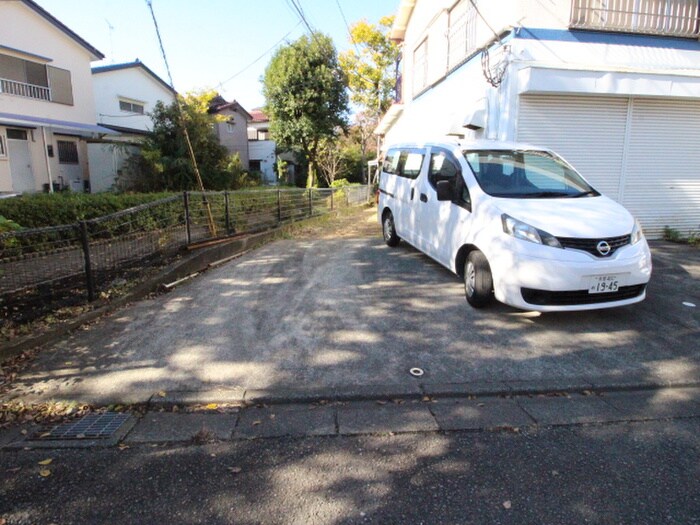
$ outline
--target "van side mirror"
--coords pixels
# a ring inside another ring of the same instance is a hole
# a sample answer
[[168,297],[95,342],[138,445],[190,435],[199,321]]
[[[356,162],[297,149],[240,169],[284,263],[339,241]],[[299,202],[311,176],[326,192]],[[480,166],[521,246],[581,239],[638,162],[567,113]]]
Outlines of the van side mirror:
[[452,182],[447,180],[441,180],[436,182],[437,198],[438,201],[450,201],[454,199],[454,187]]

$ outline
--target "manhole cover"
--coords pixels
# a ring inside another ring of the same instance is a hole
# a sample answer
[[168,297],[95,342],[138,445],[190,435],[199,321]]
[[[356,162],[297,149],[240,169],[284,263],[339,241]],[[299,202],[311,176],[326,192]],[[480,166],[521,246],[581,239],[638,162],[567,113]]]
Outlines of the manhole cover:
[[130,414],[110,412],[95,414],[89,414],[78,420],[65,423],[53,426],[48,426],[37,432],[32,438],[35,440],[60,440],[109,439],[130,418]]

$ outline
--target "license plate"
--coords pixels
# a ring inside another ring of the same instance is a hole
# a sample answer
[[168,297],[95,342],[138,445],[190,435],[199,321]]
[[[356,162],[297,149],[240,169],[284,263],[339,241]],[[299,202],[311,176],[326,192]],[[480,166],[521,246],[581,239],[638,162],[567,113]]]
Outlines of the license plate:
[[620,276],[616,275],[601,275],[591,277],[590,283],[588,291],[592,294],[617,292],[619,290],[620,282]]

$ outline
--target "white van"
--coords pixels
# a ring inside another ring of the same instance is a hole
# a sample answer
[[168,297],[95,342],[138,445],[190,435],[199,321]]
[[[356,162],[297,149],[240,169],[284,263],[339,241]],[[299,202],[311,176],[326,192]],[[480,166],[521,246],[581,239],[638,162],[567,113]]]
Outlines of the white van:
[[403,239],[464,279],[466,299],[474,307],[485,307],[492,298],[521,309],[542,311],[575,310],[616,307],[644,300],[652,268],[650,251],[639,224],[626,209],[597,191],[563,159],[550,150],[522,144],[493,141],[401,144],[388,148],[380,174],[378,215],[386,243],[393,248]]

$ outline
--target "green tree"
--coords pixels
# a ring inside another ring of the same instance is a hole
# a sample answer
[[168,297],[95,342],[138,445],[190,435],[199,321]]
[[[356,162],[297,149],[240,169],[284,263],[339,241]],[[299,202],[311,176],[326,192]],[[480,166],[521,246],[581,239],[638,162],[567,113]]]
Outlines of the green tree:
[[204,186],[208,190],[217,190],[233,188],[240,179],[242,170],[230,156],[225,148],[220,145],[211,125],[223,118],[209,113],[210,102],[216,95],[214,91],[190,92],[179,99],[183,114],[181,119],[177,103],[166,105],[159,101],[150,114],[154,126],[142,145],[141,154],[131,159],[128,173],[117,183],[120,188],[141,191],[165,191],[198,189],[195,176],[181,125],[185,121]]
[[355,116],[353,136],[360,148],[362,181],[367,179],[366,174],[368,153],[373,150],[372,133],[381,118],[393,101],[396,81],[396,68],[400,50],[396,43],[389,38],[389,32],[394,20],[392,15],[380,19],[377,25],[362,20],[353,24],[350,29],[350,40],[354,47],[340,55],[339,61],[348,78],[348,84],[351,91],[351,99],[360,109]]
[[336,50],[330,38],[320,33],[315,33],[310,36],[304,36],[277,51],[265,71],[262,88],[266,99],[265,113],[270,117],[270,130],[272,137],[281,148],[300,153],[308,163],[307,188],[315,183],[319,148],[322,140],[335,138],[347,125],[346,117],[348,110],[347,81],[344,73],[339,64]]
[[353,24],[350,29],[350,40],[354,47],[340,55],[339,61],[348,78],[348,84],[351,91],[351,101],[360,106],[363,112],[378,119],[389,107],[393,100],[396,78],[396,66],[399,53],[399,46],[389,38],[389,32],[394,20],[393,16],[381,17],[377,25],[369,23],[365,20],[361,20]]

